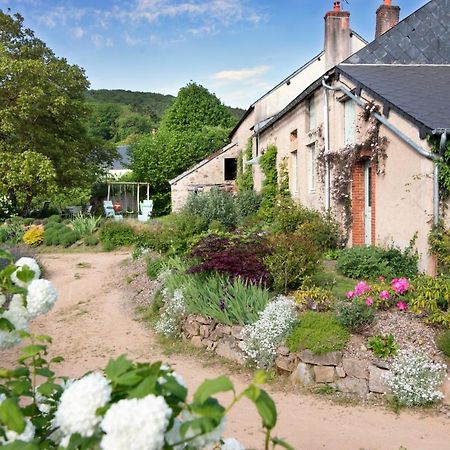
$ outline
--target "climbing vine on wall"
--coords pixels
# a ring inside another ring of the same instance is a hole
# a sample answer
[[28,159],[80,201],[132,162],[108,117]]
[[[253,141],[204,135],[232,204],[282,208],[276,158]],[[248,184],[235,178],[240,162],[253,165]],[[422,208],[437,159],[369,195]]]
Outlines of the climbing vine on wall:
[[240,192],[248,190],[252,190],[254,186],[253,177],[253,171],[251,166],[245,165],[246,162],[252,159],[252,139],[249,137],[245,151],[241,151],[238,158],[238,162],[236,184],[237,190]]
[[277,147],[274,145],[270,145],[261,157],[260,160],[260,166],[264,175],[264,180],[262,184],[262,192],[263,198],[260,211],[261,216],[265,218],[270,218],[273,207],[275,203],[278,187],[277,158]]
[[[450,198],[450,141],[448,141],[442,155],[442,160],[438,162],[439,168],[439,182],[441,199],[446,200]],[[440,135],[436,136],[429,137],[429,142],[431,146],[434,153],[440,153]]]
[[[332,198],[341,207],[342,215],[342,223],[347,236],[352,224],[352,209],[351,200],[352,172],[355,165],[362,158],[366,158],[375,164],[378,176],[385,174],[385,161],[387,157],[386,150],[389,142],[387,138],[379,134],[381,123],[371,113],[378,111],[379,107],[371,102],[365,106],[364,110],[359,116],[361,120],[367,124],[367,130],[364,141],[351,145],[347,145],[337,151],[329,151],[328,156],[329,167],[332,173],[330,189]],[[317,167],[318,173],[323,183],[325,179],[325,172],[326,160],[325,147],[323,144],[319,146],[319,151],[317,157]]]

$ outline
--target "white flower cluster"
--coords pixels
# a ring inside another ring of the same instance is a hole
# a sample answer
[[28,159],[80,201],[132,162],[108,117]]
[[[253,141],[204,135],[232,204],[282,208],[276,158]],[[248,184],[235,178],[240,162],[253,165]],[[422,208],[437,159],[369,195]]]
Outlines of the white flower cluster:
[[[0,309],[0,318],[6,319],[13,325],[15,329],[11,331],[5,330],[0,330],[0,349],[4,349],[12,347],[20,343],[21,339],[20,335],[20,331],[27,331],[29,321],[35,318],[39,315],[47,313],[54,305],[58,297],[58,293],[50,281],[39,278],[41,273],[38,263],[32,258],[22,257],[14,265],[18,268],[11,274],[11,281],[17,286],[27,290],[26,294],[15,294],[12,298],[8,306],[7,297],[0,293],[0,307],[5,309],[3,311]],[[25,267],[33,272],[33,278],[30,282],[25,282],[19,279],[18,274]]]
[[283,296],[279,296],[274,301],[270,302],[260,314],[260,319],[253,324],[245,326],[241,334],[242,339],[240,346],[248,360],[259,368],[266,369],[272,365],[277,348],[283,341],[291,330],[297,319],[295,304],[291,299]]
[[165,300],[162,313],[158,321],[155,326],[155,330],[157,333],[167,337],[173,337],[178,335],[180,331],[180,327],[181,319],[187,314],[187,310],[182,291],[178,289],[174,292],[173,296],[168,295],[167,290],[163,291],[163,295]]
[[246,450],[243,446],[237,439],[233,438],[228,438],[223,440],[223,443],[221,447],[221,450]]
[[151,395],[149,395],[141,399],[131,399],[121,400],[113,405],[107,412],[101,424],[102,430],[106,433],[102,439],[101,444],[101,450],[161,450],[164,445],[164,437],[172,412],[163,397]]
[[[29,442],[33,440],[35,433],[35,427],[28,418],[26,418],[25,427],[24,431],[20,434],[14,431],[6,429],[5,432],[5,437],[0,436],[0,445],[5,444],[10,444],[16,441]],[[0,404],[7,399],[5,395],[0,393]]]
[[69,385],[62,395],[54,419],[54,425],[60,429],[65,438],[70,438],[71,434],[78,433],[84,437],[89,437],[93,435],[97,426],[102,418],[96,414],[97,409],[103,407],[109,402],[111,394],[111,387],[108,380],[104,376],[99,373],[92,373],[76,381]]
[[400,403],[405,406],[424,405],[438,401],[443,398],[443,393],[438,390],[442,383],[445,372],[446,366],[442,364],[435,363],[425,355],[409,350],[403,350],[398,353],[393,362],[391,369],[385,378],[387,384]]

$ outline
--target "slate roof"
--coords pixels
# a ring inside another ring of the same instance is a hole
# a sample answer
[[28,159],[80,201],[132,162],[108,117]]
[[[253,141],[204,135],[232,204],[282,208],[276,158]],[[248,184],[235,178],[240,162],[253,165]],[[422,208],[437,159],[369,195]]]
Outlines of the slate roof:
[[392,108],[406,117],[424,131],[436,129],[450,128],[450,116],[449,112],[450,98],[450,65],[416,65],[362,65],[342,64],[337,67],[337,71],[347,77],[383,103],[385,108]]
[[403,20],[397,25],[356,53],[348,58],[344,63],[355,64],[450,64],[450,0],[432,0]]
[[113,170],[121,170],[128,169],[129,167],[130,161],[128,153],[128,146],[124,145],[116,147],[119,154],[119,158],[113,161],[113,164],[111,168]]

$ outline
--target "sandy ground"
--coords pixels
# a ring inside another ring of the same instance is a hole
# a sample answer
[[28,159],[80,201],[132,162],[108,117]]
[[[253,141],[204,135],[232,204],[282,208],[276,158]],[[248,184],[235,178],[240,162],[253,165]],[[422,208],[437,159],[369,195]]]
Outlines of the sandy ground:
[[[42,255],[41,259],[46,269],[45,276],[53,281],[61,294],[56,307],[46,316],[40,318],[32,324],[32,332],[52,335],[55,341],[51,348],[51,356],[62,355],[65,361],[57,372],[76,378],[87,371],[103,368],[109,358],[125,354],[134,359],[169,362],[184,378],[192,390],[206,378],[211,378],[224,374],[230,375],[238,388],[244,387],[248,380],[246,376],[229,373],[230,369],[222,367],[207,367],[199,360],[189,355],[178,355],[164,356],[152,332],[136,319],[131,308],[125,301],[126,294],[118,281],[124,276],[123,266],[128,258],[128,253],[110,253]],[[383,409],[336,405],[324,399],[295,392],[287,392],[268,388],[278,407],[279,420],[275,435],[286,439],[295,449],[310,450],[320,449],[335,450],[398,450],[402,447],[408,450],[450,450],[450,420],[444,417],[425,413],[403,412],[398,416]],[[228,421],[226,435],[235,436],[250,448],[262,449],[262,436],[258,417],[251,403],[244,401],[233,410]],[[17,355],[17,350],[0,353],[0,366],[10,366]]]

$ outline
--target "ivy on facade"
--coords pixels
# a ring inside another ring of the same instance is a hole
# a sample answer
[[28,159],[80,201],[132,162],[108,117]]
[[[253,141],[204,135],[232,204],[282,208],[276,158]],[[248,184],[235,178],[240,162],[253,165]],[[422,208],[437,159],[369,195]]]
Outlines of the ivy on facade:
[[237,164],[237,171],[236,186],[238,191],[240,192],[248,190],[252,190],[254,186],[253,175],[253,171],[251,166],[246,166],[246,162],[252,160],[252,139],[249,137],[245,151],[241,151],[238,158]]

